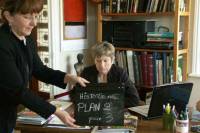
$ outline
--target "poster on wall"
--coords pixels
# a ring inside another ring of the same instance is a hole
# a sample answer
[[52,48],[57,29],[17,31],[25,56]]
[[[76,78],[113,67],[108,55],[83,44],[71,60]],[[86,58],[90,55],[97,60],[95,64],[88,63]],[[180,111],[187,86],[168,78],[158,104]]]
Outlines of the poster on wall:
[[67,40],[85,39],[86,37],[86,0],[63,0],[64,10],[63,12],[64,16],[64,39]]

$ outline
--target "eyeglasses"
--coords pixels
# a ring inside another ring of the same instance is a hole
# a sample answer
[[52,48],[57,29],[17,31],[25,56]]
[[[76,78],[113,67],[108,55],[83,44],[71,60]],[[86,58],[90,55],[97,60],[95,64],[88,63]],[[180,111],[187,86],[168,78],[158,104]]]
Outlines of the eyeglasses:
[[36,20],[36,22],[39,18],[39,16],[34,14],[26,14],[21,16],[24,17],[22,18],[29,20],[29,21]]

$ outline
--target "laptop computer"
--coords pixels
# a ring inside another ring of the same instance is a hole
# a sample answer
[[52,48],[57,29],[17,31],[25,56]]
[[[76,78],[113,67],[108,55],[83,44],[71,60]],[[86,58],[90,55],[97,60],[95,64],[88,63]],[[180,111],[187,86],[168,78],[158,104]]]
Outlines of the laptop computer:
[[172,107],[174,104],[177,111],[177,112],[181,112],[180,111],[185,109],[188,103],[193,85],[193,83],[173,83],[169,84],[166,84],[159,86],[154,87],[152,97],[149,105],[148,105],[133,107],[128,108],[129,110],[139,114],[143,116],[144,118],[149,119],[156,118],[162,116],[163,110],[163,105],[165,105],[169,102]]
[[119,83],[114,83],[110,84],[106,83],[101,83],[97,84],[89,84],[85,87],[76,86],[75,91],[75,115],[76,123],[79,125],[96,125],[101,126],[110,125],[108,126],[115,125],[123,125],[124,123],[124,85]]

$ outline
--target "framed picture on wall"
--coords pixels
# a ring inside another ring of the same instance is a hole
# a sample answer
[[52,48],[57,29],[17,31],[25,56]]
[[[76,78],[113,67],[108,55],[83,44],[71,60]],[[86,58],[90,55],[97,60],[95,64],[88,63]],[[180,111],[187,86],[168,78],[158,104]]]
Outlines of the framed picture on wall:
[[86,28],[87,30],[86,15],[86,9],[87,11],[86,4],[86,0],[63,0],[63,10],[64,28],[64,33],[63,31],[64,39],[66,40],[70,40],[85,39],[87,35],[86,32],[87,34]]

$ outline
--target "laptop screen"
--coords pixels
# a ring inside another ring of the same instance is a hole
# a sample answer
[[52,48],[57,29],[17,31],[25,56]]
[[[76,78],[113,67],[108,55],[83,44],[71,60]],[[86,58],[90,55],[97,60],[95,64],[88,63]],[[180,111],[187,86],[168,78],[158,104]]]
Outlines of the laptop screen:
[[76,123],[79,125],[123,125],[124,121],[124,86],[121,84],[106,84],[100,83],[102,84],[88,84],[87,87],[82,88],[77,86],[75,89],[75,115]]
[[157,117],[162,115],[163,111],[163,104],[171,103],[170,104],[172,107],[174,104],[177,111],[178,112],[182,111],[180,110],[185,110],[186,106],[188,103],[190,96],[193,85],[193,83],[177,83],[173,84],[168,84],[160,86],[154,88],[152,98],[150,104],[150,106],[148,114],[149,117]]

